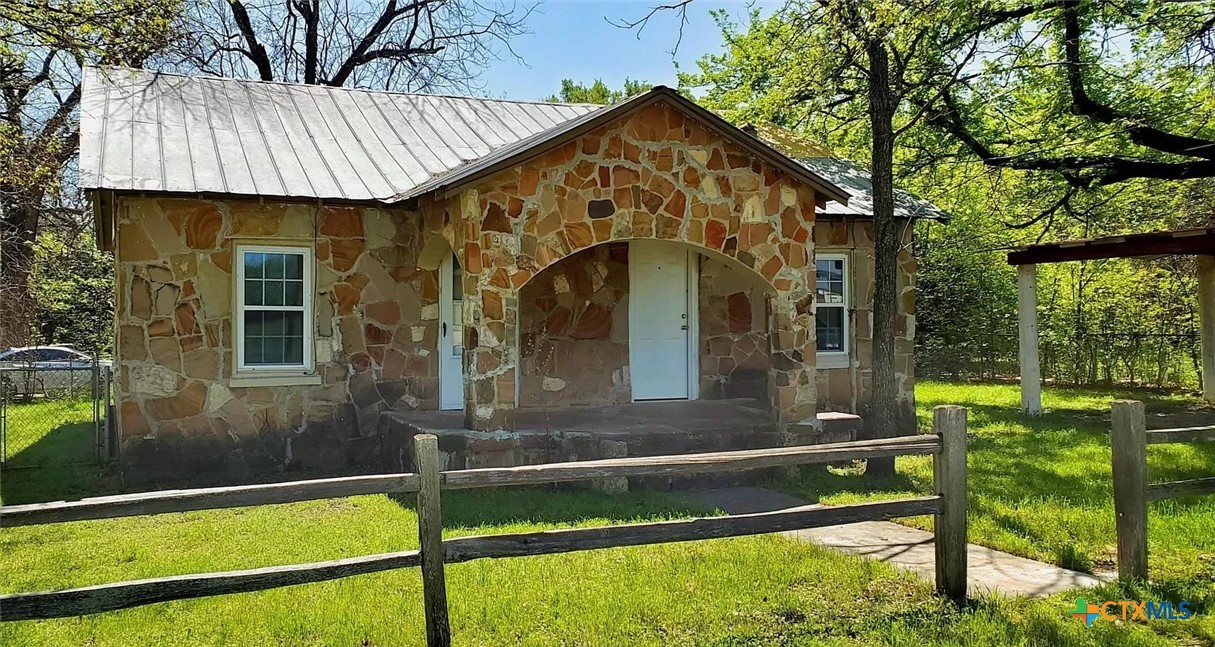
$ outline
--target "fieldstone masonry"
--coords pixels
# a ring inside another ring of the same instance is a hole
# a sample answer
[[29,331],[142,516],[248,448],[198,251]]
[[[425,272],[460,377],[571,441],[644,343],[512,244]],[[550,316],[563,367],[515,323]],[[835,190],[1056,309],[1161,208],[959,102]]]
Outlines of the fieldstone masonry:
[[[873,225],[871,219],[849,219],[819,220],[815,226],[816,251],[822,254],[846,254],[849,259],[852,299],[851,351],[848,368],[818,368],[817,378],[820,409],[866,414],[872,395],[872,351],[873,329],[871,314],[874,300],[874,252]],[[904,432],[910,433],[915,431],[914,388],[915,261],[912,251],[912,227],[907,227],[903,233],[899,258],[898,287],[898,310],[895,321],[896,341],[896,379],[898,383],[899,415]]]
[[[437,407],[437,275],[414,267],[419,238],[417,215],[394,210],[237,201],[123,198],[119,214],[117,260],[117,398],[123,460],[138,473],[177,475],[222,471],[238,476],[294,468],[336,468],[393,464],[394,458],[375,433],[380,411]],[[315,251],[315,377],[312,384],[233,386],[234,245],[243,242],[309,247]]]
[[463,191],[453,204],[444,204],[454,248],[463,250],[465,285],[466,426],[476,430],[510,429],[516,404],[516,372],[519,368],[519,291],[542,270],[576,252],[598,244],[639,239],[662,239],[691,246],[711,257],[728,261],[761,276],[774,289],[768,313],[770,352],[768,373],[770,402],[782,424],[813,421],[816,405],[814,367],[812,230],[815,210],[815,191],[754,157],[669,105],[658,101]]

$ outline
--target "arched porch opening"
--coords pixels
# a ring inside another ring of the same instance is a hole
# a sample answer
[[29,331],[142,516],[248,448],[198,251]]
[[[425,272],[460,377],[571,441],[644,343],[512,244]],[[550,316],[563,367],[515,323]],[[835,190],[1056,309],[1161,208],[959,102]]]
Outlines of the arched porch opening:
[[[589,246],[553,261],[517,289],[518,357],[516,408],[526,409],[623,404],[636,401],[747,398],[770,406],[776,400],[770,355],[770,328],[775,288],[760,274],[724,254],[679,241],[644,239],[626,239]],[[666,260],[674,261],[676,276],[654,281],[654,275],[667,274]],[[656,384],[646,380],[664,369],[677,369]]]

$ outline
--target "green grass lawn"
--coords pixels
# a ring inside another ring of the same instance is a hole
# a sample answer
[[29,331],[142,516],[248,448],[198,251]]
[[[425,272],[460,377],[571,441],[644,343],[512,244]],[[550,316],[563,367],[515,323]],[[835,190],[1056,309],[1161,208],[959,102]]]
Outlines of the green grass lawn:
[[[1112,399],[1129,398],[1145,401],[1150,428],[1215,422],[1215,409],[1203,408],[1194,398],[1148,390],[1047,389],[1044,394],[1045,415],[1035,420],[1019,415],[1019,391],[1016,385],[967,385],[921,382],[916,389],[920,428],[930,430],[933,406],[954,403],[968,408],[969,539],[976,543],[1085,572],[1103,574],[1116,572],[1116,536],[1113,506],[1109,433],[1109,407]],[[1152,585],[1148,592],[1156,597],[1195,602],[1205,613],[1203,636],[1215,635],[1215,530],[1215,496],[1170,499],[1149,505],[1149,568]],[[873,483],[861,477],[859,468],[804,468],[799,479],[776,484],[778,488],[807,499],[832,504],[908,496],[932,491],[932,462],[930,457],[903,457],[896,460],[898,474],[892,482]],[[1148,448],[1149,478],[1155,482],[1215,475],[1215,443],[1154,445]],[[903,521],[930,530],[931,517]]]
[[[1197,600],[1206,620],[1119,624],[1100,621],[1089,629],[1067,615],[1075,596],[1061,595],[1039,601],[980,599],[960,610],[933,595],[929,584],[881,565],[772,536],[605,550],[554,556],[480,561],[448,566],[448,587],[455,644],[976,645],[1214,644],[1211,558],[1215,513],[1210,497],[1152,506],[1152,575],[1160,581],[1146,589],[1109,585],[1083,594],[1091,600],[1152,597]],[[44,590],[138,578],[329,559],[415,548],[416,518],[409,502],[380,495],[288,505],[87,522],[0,530],[0,592]],[[1048,392],[1048,416],[1026,427],[1003,409],[1016,394],[1009,387],[925,385],[918,390],[923,415],[944,400],[972,406],[972,541],[1075,566],[1108,560],[1114,526],[1108,503],[1108,441],[1101,436],[1104,393]],[[83,618],[0,624],[0,645],[408,645],[421,643],[424,635],[419,574],[413,569],[254,593],[168,603]],[[663,493],[637,492],[621,495],[529,489],[502,489],[444,494],[444,523],[450,536],[663,519],[701,514]],[[802,478],[781,485],[832,503],[871,496],[847,470],[805,469]],[[1159,453],[1153,448],[1151,459],[1158,478],[1171,478],[1211,470],[1213,456],[1184,449]],[[926,490],[925,460],[899,461],[901,479],[883,488],[899,495]],[[1149,411],[1187,406],[1182,398],[1149,401]]]
[[107,470],[96,464],[96,436],[93,419],[93,400],[76,398],[45,400],[26,403],[13,401],[7,405],[5,425],[5,445],[7,474],[0,476],[0,502],[9,504],[44,501],[51,496],[76,498],[112,490],[114,485],[102,481]]

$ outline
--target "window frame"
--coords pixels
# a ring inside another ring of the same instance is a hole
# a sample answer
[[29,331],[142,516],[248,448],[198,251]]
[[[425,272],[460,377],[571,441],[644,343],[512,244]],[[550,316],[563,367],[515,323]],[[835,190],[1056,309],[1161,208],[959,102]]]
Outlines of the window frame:
[[[308,246],[251,244],[236,244],[234,257],[235,271],[234,337],[235,375],[311,375],[314,371],[314,331],[315,327],[314,314],[315,287],[314,282],[314,249]],[[245,315],[247,307],[257,311],[275,311],[296,312],[302,309],[303,317],[302,364],[246,365],[244,357],[245,333]],[[245,257],[247,253],[294,254],[303,256],[302,267],[303,284],[302,289],[303,306],[246,306],[245,301]]]
[[[816,336],[816,363],[821,368],[848,368],[852,348],[850,343],[852,298],[850,266],[850,260],[847,253],[824,253],[815,255],[815,265],[816,327],[819,308],[838,308],[842,311],[843,349],[838,351],[817,350],[817,333]],[[818,260],[829,261],[842,261],[843,295],[843,302],[839,304],[825,304],[817,302],[817,264]]]

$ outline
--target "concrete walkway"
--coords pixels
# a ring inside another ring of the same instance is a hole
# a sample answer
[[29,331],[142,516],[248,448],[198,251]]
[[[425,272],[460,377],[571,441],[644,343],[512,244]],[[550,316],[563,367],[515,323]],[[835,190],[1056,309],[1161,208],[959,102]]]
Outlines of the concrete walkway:
[[[914,572],[931,581],[935,577],[933,535],[929,532],[886,521],[873,521],[786,532],[785,536],[877,560]],[[1100,578],[968,543],[968,593],[973,596],[996,593],[1008,596],[1041,597],[1064,591],[1104,583]],[[731,514],[764,512],[806,505],[801,499],[761,487],[737,487],[684,492],[683,496],[694,505],[718,509]]]

